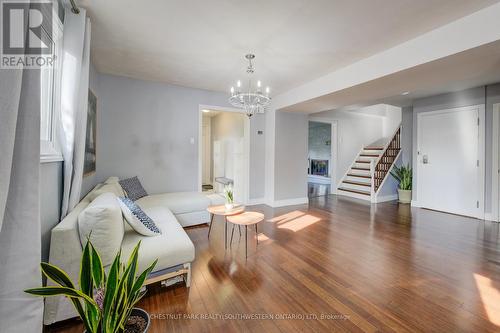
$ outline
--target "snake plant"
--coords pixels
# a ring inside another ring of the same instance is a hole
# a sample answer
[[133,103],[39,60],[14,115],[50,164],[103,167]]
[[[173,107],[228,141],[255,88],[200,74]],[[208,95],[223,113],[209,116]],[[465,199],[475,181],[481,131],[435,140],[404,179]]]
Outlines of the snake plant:
[[43,297],[63,295],[71,301],[83,322],[85,328],[88,333],[109,333],[122,332],[134,306],[144,295],[145,291],[141,290],[146,279],[156,265],[156,260],[141,274],[137,275],[139,242],[131,254],[126,265],[121,264],[121,251],[117,254],[107,274],[105,273],[100,256],[90,241],[86,242],[81,261],[79,283],[79,290],[64,271],[56,266],[46,263],[40,263],[43,274],[57,285],[36,288],[25,290],[27,293]]
[[391,175],[398,181],[399,185],[399,189],[404,190],[412,190],[412,169],[409,165],[395,166],[397,165],[394,166],[392,172],[391,170]]
[[230,186],[225,186],[224,191],[225,196],[226,200],[226,203],[231,204],[234,202],[233,191],[232,187]]

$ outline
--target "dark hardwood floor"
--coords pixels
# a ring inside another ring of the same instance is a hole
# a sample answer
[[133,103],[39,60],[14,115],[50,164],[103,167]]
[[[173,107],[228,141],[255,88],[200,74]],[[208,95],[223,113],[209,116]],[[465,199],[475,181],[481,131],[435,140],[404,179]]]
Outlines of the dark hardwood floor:
[[[500,332],[500,248],[498,224],[400,205],[394,202],[372,205],[356,200],[333,196],[312,198],[309,206],[298,206],[273,209],[266,206],[255,206],[250,209],[266,214],[266,220],[259,224],[259,244],[257,250],[253,241],[254,233],[249,231],[249,259],[245,261],[243,238],[236,237],[231,249],[224,252],[222,219],[216,220],[210,241],[207,240],[207,227],[192,228],[187,231],[196,246],[196,259],[193,265],[192,287],[188,290],[183,284],[165,288],[154,286],[139,305],[152,315],[151,333],[164,332],[462,332]],[[50,328],[49,332],[82,332],[82,327],[74,320]],[[238,316],[254,316],[245,320]]]

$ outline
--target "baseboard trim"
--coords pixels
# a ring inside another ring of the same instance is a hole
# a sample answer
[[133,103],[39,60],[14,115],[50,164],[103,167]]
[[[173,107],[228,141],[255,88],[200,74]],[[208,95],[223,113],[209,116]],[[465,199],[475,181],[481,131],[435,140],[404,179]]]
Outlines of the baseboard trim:
[[484,220],[490,221],[493,222],[499,222],[494,216],[492,213],[485,213],[484,216]]
[[398,194],[394,194],[390,195],[382,196],[377,196],[375,202],[376,203],[380,203],[389,201],[393,201],[398,200]]
[[280,200],[276,200],[273,202],[272,203],[272,207],[279,207],[290,206],[295,205],[308,204],[309,200],[308,197],[302,197],[300,198],[296,198]]
[[266,204],[267,202],[265,198],[255,198],[253,199],[249,199],[247,205],[247,206],[251,206],[256,205]]
[[413,200],[411,202],[411,206],[414,207],[421,207],[419,203],[417,201]]

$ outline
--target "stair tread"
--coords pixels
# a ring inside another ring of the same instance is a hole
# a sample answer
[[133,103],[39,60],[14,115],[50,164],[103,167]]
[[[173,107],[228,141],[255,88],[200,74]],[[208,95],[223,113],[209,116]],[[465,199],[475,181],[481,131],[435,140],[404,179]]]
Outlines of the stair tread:
[[362,182],[347,180],[343,180],[343,183],[355,185],[371,187],[371,183]]
[[384,148],[385,147],[370,146],[366,147],[365,146],[364,150],[383,150]]
[[378,157],[381,155],[377,154],[360,154],[361,157]]
[[365,175],[352,173],[348,173],[347,176],[354,177],[366,178],[370,179],[372,177],[369,175]]
[[352,189],[340,187],[339,186],[338,190],[349,192],[355,193],[363,195],[367,195],[370,196],[371,194],[370,192],[359,190]]
[[356,170],[361,170],[370,171],[370,169],[368,168],[355,167],[351,167],[351,169]]
[[366,161],[356,160],[355,163],[368,163],[368,164],[372,162],[368,161]]

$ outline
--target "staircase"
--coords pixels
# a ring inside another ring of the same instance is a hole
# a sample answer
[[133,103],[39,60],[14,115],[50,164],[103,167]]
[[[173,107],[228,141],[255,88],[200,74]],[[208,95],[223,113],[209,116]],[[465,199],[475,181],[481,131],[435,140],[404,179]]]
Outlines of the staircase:
[[371,202],[377,202],[377,196],[380,189],[389,175],[391,169],[401,153],[401,127],[399,127],[385,146],[371,146],[363,147],[355,159],[350,168],[344,176],[337,190],[337,194],[344,195],[361,199],[367,200]]

